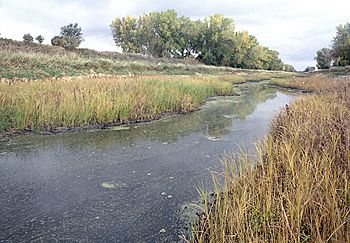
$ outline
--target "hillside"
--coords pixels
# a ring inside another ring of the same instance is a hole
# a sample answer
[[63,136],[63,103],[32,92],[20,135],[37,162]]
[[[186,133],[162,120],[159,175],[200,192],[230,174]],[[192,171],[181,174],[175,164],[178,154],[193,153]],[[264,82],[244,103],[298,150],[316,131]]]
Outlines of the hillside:
[[26,79],[33,80],[53,77],[74,76],[96,74],[131,75],[157,74],[178,75],[187,75],[210,74],[215,75],[239,73],[266,72],[261,70],[245,70],[226,67],[219,67],[204,65],[192,59],[185,59],[155,58],[148,56],[137,54],[110,52],[99,52],[89,49],[85,49],[79,48],[75,50],[68,51],[63,48],[55,46],[38,44],[34,43],[26,44],[20,41],[16,41],[8,39],[0,38],[0,78],[5,79]]

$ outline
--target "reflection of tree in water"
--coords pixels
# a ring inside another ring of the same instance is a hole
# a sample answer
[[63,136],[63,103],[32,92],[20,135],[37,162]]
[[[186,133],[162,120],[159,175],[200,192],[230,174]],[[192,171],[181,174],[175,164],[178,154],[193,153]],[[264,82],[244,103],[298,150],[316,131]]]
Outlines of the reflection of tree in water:
[[[275,97],[276,97],[276,90],[259,84],[249,84],[240,86],[240,90],[243,91],[241,96],[229,97],[220,97],[217,99],[206,103],[199,111],[189,114],[166,118],[146,124],[137,124],[132,126],[127,130],[123,130],[115,131],[111,130],[87,131],[70,134],[64,134],[53,136],[31,136],[22,138],[22,141],[18,141],[19,144],[28,144],[29,141],[32,145],[49,146],[61,146],[75,148],[87,148],[90,146],[101,149],[117,144],[124,146],[128,146],[140,141],[150,140],[171,143],[175,142],[179,136],[185,136],[195,132],[200,133],[206,136],[218,138],[229,133],[232,125],[233,119],[244,119],[253,112],[257,105]],[[18,146],[22,151],[24,146]]]
[[239,118],[244,119],[253,112],[258,104],[266,102],[268,99],[272,99],[276,97],[277,96],[276,91],[276,89],[263,85],[249,85],[252,87],[244,87],[242,88],[245,92],[245,89],[249,89],[248,93],[246,93],[241,96],[242,100],[242,101],[237,108]]

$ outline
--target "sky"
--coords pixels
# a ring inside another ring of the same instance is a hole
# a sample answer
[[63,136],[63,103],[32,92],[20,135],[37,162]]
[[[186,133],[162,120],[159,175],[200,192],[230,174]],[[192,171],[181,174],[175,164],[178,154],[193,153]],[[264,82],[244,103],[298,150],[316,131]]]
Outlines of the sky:
[[314,56],[317,50],[323,47],[329,47],[336,32],[335,27],[350,21],[350,0],[295,0],[291,1],[281,0],[194,0],[190,1],[180,0],[59,0],[0,0],[0,29],[1,37],[22,40],[23,34],[28,33],[35,37],[40,34],[44,36],[44,43],[49,44],[52,37],[59,34],[61,26],[71,23],[78,23],[82,30],[85,41],[80,47],[84,47],[102,51],[119,51],[113,41],[109,25],[115,17],[121,17],[129,15],[138,16],[151,11],[160,11],[174,8],[180,16],[188,16],[194,19],[202,18],[215,13],[221,13],[226,16],[234,19],[236,31],[246,30],[251,34],[257,37],[259,43],[279,52],[282,60],[286,63],[292,64],[297,70],[303,70],[308,66],[315,66]]

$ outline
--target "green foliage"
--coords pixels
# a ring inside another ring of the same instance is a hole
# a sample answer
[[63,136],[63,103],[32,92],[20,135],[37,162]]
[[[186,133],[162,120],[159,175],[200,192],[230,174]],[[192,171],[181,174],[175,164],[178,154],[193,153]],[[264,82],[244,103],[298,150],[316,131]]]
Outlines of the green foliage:
[[289,72],[296,72],[295,68],[291,65],[289,64],[284,64],[284,71]]
[[322,69],[328,69],[331,67],[332,63],[332,53],[331,49],[327,48],[323,48],[317,51],[317,55],[315,58],[315,59],[317,62],[317,68]]
[[283,62],[278,57],[278,53],[260,45],[255,37],[246,32],[235,32],[234,22],[231,18],[227,18],[220,14],[215,14],[205,18],[204,20],[192,20],[187,17],[179,17],[174,10],[168,10],[163,12],[153,12],[143,15],[138,18],[129,16],[122,18],[117,17],[111,24],[112,36],[117,46],[121,48],[125,52],[140,53],[158,57],[184,58],[193,57],[202,62],[209,65],[238,67],[239,68],[277,70],[284,70]]
[[315,67],[309,66],[305,68],[304,72],[311,72],[315,71]]
[[41,43],[39,44],[43,43],[44,39],[45,38],[41,35],[38,36],[34,39],[38,41],[38,43]]
[[51,40],[51,44],[54,46],[59,46],[63,47],[64,43],[64,41],[63,37],[59,36],[54,36]]
[[66,49],[71,50],[77,48],[84,40],[82,36],[82,30],[78,25],[76,22],[75,24],[71,24],[61,27],[61,31],[59,36],[56,36],[51,39],[51,43],[52,45],[64,47]]
[[129,16],[126,17],[121,19],[122,18],[117,18],[113,21],[112,25],[116,27],[112,29],[112,32],[115,43],[122,48],[123,52],[140,53],[142,53],[142,43],[141,43],[139,26],[140,26],[137,19],[133,17]]
[[213,14],[209,18],[205,18],[203,22],[197,22],[200,26],[200,31],[197,43],[200,51],[198,57],[199,60],[206,64],[213,65],[222,65],[229,66],[232,58],[232,52],[231,50],[234,45],[234,24],[233,20],[229,18],[225,18],[223,14]]
[[315,58],[317,62],[317,67],[322,69],[326,69],[331,67],[333,61],[333,66],[345,66],[350,65],[350,23],[345,23],[347,24],[336,26],[337,31],[336,35],[332,41],[332,49],[327,48],[323,48],[317,51],[317,54]]
[[335,59],[335,65],[337,66],[341,66],[350,65],[350,23],[346,23],[345,25],[340,25],[336,28],[337,30],[336,36],[334,37],[332,46],[333,52]]
[[34,42],[33,41],[33,37],[28,33],[29,34],[24,34],[23,37],[23,42],[27,44],[30,43]]

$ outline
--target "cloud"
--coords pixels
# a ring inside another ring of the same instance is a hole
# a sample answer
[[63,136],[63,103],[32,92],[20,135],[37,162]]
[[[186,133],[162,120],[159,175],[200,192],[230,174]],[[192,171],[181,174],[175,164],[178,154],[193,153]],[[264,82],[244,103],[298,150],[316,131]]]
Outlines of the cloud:
[[81,46],[101,50],[117,50],[111,36],[109,25],[116,16],[132,15],[137,16],[152,11],[160,11],[168,9],[175,9],[179,15],[188,16],[195,19],[204,17],[214,13],[222,13],[226,16],[232,17],[235,21],[237,30],[248,30],[251,34],[255,35],[260,43],[280,52],[281,58],[286,62],[293,64],[299,71],[310,65],[315,65],[314,56],[317,50],[325,46],[329,46],[337,25],[350,21],[349,11],[350,7],[350,0],[335,0],[331,2],[323,0],[296,0],[292,1],[282,0],[267,0],[263,1],[257,0],[223,0],[219,1],[207,0],[186,1],[182,0],[152,0],[106,0],[102,1],[88,0],[33,0],[29,1],[15,0],[0,0],[0,32],[3,37],[21,40],[24,33],[30,33],[35,36],[41,34],[46,38],[44,43],[49,43],[51,38],[59,33],[61,26],[71,23],[79,23],[83,30],[85,41]]

